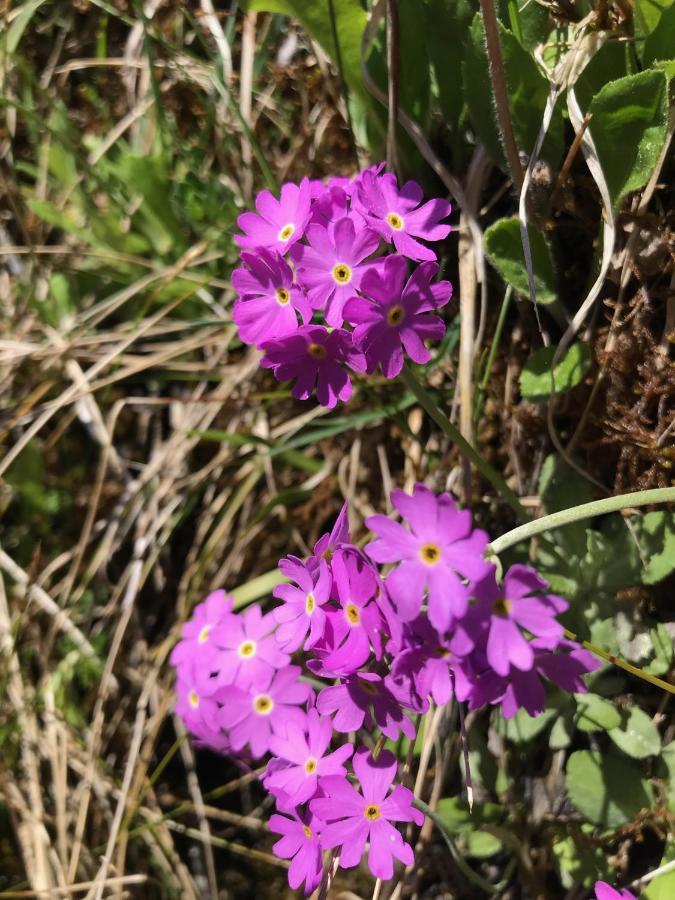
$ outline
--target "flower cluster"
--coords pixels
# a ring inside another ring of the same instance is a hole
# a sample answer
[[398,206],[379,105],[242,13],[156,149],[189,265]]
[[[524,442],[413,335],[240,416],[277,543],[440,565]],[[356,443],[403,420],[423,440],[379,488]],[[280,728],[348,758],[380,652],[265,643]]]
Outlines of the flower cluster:
[[[256,212],[241,213],[237,223],[243,234],[235,236],[243,265],[232,273],[232,284],[239,295],[232,312],[241,340],[265,351],[261,366],[271,369],[279,381],[293,380],[292,396],[305,400],[315,391],[320,404],[330,407],[350,399],[352,389],[349,371],[373,373],[379,365],[385,378],[394,378],[402,369],[405,353],[416,363],[426,363],[431,357],[424,341],[441,339],[446,327],[436,312],[448,302],[453,292],[449,281],[433,281],[438,272],[435,252],[423,241],[432,242],[446,238],[451,226],[441,223],[451,212],[450,204],[440,198],[424,202],[421,187],[411,180],[399,188],[394,174],[381,173],[382,165],[360,172],[354,179],[332,178],[325,184],[305,178],[300,184],[284,183],[278,199],[265,189],[256,196]],[[408,261],[419,264],[409,276]]]
[[[341,867],[357,866],[367,846],[369,870],[378,878],[391,878],[395,859],[411,865],[414,855],[395,823],[423,823],[409,788],[397,782],[398,762],[382,745],[383,739],[415,738],[415,716],[455,698],[472,709],[498,703],[507,719],[524,707],[533,717],[545,709],[545,679],[569,691],[585,691],[583,676],[597,667],[592,655],[567,639],[557,617],[568,605],[547,591],[546,582],[530,567],[514,564],[498,582],[495,566],[485,558],[488,534],[473,527],[471,513],[458,509],[451,497],[417,484],[411,495],[396,489],[390,499],[402,522],[376,514],[365,521],[375,538],[362,550],[351,541],[344,507],[330,534],[323,535],[306,561],[290,555],[278,564],[284,580],[273,592],[282,604],[265,614],[256,605],[237,616],[223,591],[210,595],[194,614],[171,658],[177,669],[178,711],[197,740],[232,755],[247,750],[253,759],[271,754],[262,782],[278,805],[269,827],[282,836],[273,848],[278,857],[290,859],[289,885],[312,891],[323,878],[322,851],[333,849]],[[290,663],[294,653],[305,669]]]

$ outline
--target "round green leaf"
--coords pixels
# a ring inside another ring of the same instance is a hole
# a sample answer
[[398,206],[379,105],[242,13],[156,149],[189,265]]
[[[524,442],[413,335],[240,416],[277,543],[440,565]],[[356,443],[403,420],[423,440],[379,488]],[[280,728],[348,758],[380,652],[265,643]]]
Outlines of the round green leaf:
[[584,732],[605,731],[618,727],[621,722],[621,714],[611,702],[595,694],[590,693],[576,695],[579,717],[577,721],[577,727]]
[[[552,393],[551,365],[556,347],[550,346],[536,351],[530,356],[520,376],[520,389],[523,397],[535,401],[545,401]],[[556,393],[564,393],[579,384],[591,367],[591,352],[588,345],[577,342],[571,345],[556,365],[554,375]]]
[[631,757],[638,759],[642,759],[652,755],[658,755],[661,750],[661,739],[657,727],[649,716],[638,707],[630,710],[626,718],[619,727],[611,728],[608,733],[611,738],[618,747]]
[[573,753],[568,760],[566,774],[566,785],[570,801],[577,810],[591,822],[600,825],[616,828],[634,819],[643,808],[649,808],[653,801],[651,786],[641,775],[641,769],[627,760],[613,755],[584,750]]

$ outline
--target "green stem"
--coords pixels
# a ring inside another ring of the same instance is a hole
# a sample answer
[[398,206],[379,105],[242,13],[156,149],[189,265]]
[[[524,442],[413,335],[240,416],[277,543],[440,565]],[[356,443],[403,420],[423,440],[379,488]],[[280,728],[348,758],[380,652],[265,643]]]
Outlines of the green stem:
[[403,381],[414,394],[421,406],[458,448],[460,452],[472,462],[480,473],[502,496],[515,512],[519,519],[526,521],[529,517],[516,494],[511,490],[498,472],[488,463],[482,457],[462,435],[459,430],[443,413],[409,367],[405,366],[402,373]]
[[552,529],[586,519],[627,508],[638,507],[660,503],[675,502],[675,487],[653,489],[620,495],[583,504],[542,517],[519,526],[496,539],[488,548],[488,552],[497,555],[516,544]]
[[501,305],[495,332],[493,337],[485,367],[484,373],[479,384],[476,401],[476,411],[474,417],[474,426],[478,423],[482,411],[485,393],[499,345],[508,310],[513,292],[511,285],[508,285]]

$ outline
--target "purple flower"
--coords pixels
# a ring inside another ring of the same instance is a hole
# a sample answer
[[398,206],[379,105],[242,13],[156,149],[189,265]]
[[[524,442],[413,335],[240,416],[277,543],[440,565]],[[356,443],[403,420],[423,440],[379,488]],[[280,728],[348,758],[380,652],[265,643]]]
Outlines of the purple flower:
[[336,731],[346,733],[359,730],[365,723],[366,728],[371,729],[374,720],[382,733],[392,740],[397,740],[400,731],[412,740],[415,736],[415,728],[413,723],[403,712],[401,706],[403,700],[394,696],[378,674],[367,672],[358,672],[343,679],[341,684],[325,688],[318,694],[316,708],[323,715],[330,715],[334,713],[333,726]]
[[310,809],[327,823],[321,830],[321,844],[324,849],[341,848],[339,862],[344,869],[357,866],[369,841],[368,865],[374,876],[386,880],[393,876],[393,857],[410,866],[415,861],[412,849],[391,822],[413,822],[418,825],[423,824],[424,815],[412,806],[415,795],[408,789],[399,784],[389,793],[398,765],[392,754],[385,750],[374,761],[367,749],[361,748],[354,757],[353,766],[361,787],[360,793],[342,776],[329,776],[321,780],[321,786],[327,796],[310,801]]
[[219,651],[217,658],[218,680],[219,686],[233,684],[244,689],[260,678],[271,675],[273,671],[286,665],[289,661],[289,656],[281,651],[274,636],[275,621],[273,612],[263,616],[260,606],[256,604],[240,615],[232,615],[223,623],[213,629],[212,638]]
[[340,603],[340,609],[327,612],[328,626],[322,642],[315,648],[320,651],[320,661],[311,661],[308,666],[317,673],[326,676],[349,674],[362,667],[371,654],[371,646],[378,660],[382,654],[382,644],[379,633],[385,625],[378,606],[373,599],[378,587],[378,576],[365,556],[358,549],[344,548],[336,551],[331,564],[333,579],[333,591]]
[[245,234],[235,236],[235,241],[241,249],[267,248],[284,253],[297,241],[302,238],[310,216],[311,190],[309,180],[305,178],[299,186],[292,183],[286,183],[282,187],[279,201],[267,190],[261,191],[256,198],[256,207],[259,213],[245,212],[237,218],[237,225]]
[[283,600],[284,604],[274,610],[274,616],[279,625],[276,632],[277,642],[289,653],[295,652],[301,645],[309,630],[309,636],[304,647],[305,651],[311,649],[324,634],[326,614],[322,608],[329,598],[332,584],[331,573],[327,563],[321,559],[317,568],[313,571],[297,557],[290,556],[279,561],[279,568],[283,575],[295,581],[297,586],[288,583],[277,585],[273,591],[273,596]]
[[351,191],[351,184],[349,179],[331,179],[328,185],[314,200],[312,204],[312,215],[310,223],[320,225],[327,229],[331,227],[340,220],[346,217],[352,220],[356,227],[363,227],[365,223],[362,215],[357,211],[350,208],[349,196]]
[[379,538],[365,547],[369,557],[379,563],[401,563],[387,576],[386,585],[402,619],[409,622],[419,613],[424,595],[428,590],[429,620],[440,633],[448,630],[454,617],[461,618],[467,611],[469,590],[459,576],[474,580],[485,575],[491,566],[481,557],[487,545],[487,533],[477,529],[473,530],[470,511],[459,511],[448,494],[436,495],[422,484],[416,484],[412,497],[400,490],[392,491],[391,498],[394,506],[410,525],[410,530],[382,515],[370,516],[365,523]]
[[365,371],[366,362],[363,354],[353,346],[351,334],[343,329],[335,329],[331,333],[321,326],[306,325],[300,327],[297,332],[283,339],[267,342],[262,347],[267,352],[260,365],[272,369],[276,378],[281,381],[296,379],[291,394],[298,399],[307,399],[316,388],[319,404],[332,409],[339,399],[346,403],[352,395],[352,385],[343,364],[358,372]]
[[317,817],[310,814],[300,814],[293,812],[291,818],[277,814],[272,815],[269,821],[270,831],[283,835],[281,839],[275,843],[272,849],[274,854],[280,859],[292,859],[288,874],[289,887],[296,890],[304,880],[305,891],[308,896],[321,882],[323,869],[320,831],[322,824]]
[[289,725],[296,723],[301,729],[305,719],[305,713],[299,707],[313,698],[313,691],[309,686],[299,681],[300,667],[294,665],[286,667],[262,676],[246,690],[233,686],[221,688],[218,695],[223,704],[219,712],[219,724],[228,730],[231,748],[238,753],[248,742],[253,757],[260,757],[269,751],[272,735],[284,736]]
[[319,538],[314,547],[312,556],[307,561],[308,568],[313,569],[319,565],[320,558],[330,563],[334,553],[341,545],[350,543],[350,539],[348,516],[348,504],[346,501],[343,505],[330,533],[324,534]]
[[260,249],[257,254],[241,253],[245,266],[232,272],[232,284],[241,296],[233,306],[232,319],[238,327],[241,340],[248,344],[260,345],[266,341],[282,337],[298,329],[297,313],[299,312],[304,324],[311,319],[311,309],[303,292],[293,284],[293,271],[287,262],[276,252]]
[[341,219],[330,229],[318,224],[311,224],[306,231],[309,244],[296,244],[291,251],[292,259],[296,265],[299,283],[307,292],[309,302],[314,309],[323,309],[326,323],[332,326],[341,326],[343,319],[342,311],[345,303],[359,289],[364,275],[373,265],[363,262],[376,251],[379,245],[379,237],[371,229],[362,227],[356,228],[352,220],[347,217]]
[[[233,599],[222,589],[210,593],[203,602],[194,608],[191,619],[184,624],[181,631],[182,640],[178,643],[172,652],[169,662],[175,667],[180,667],[193,659],[199,659],[199,677],[210,677],[212,666],[215,662],[219,652],[212,638],[213,628],[229,618],[232,611]],[[213,665],[213,671],[218,666]]]
[[555,618],[558,613],[567,609],[567,602],[553,595],[532,596],[533,592],[540,592],[548,586],[535,570],[517,563],[507,571],[502,585],[497,584],[494,570],[490,571],[475,587],[475,595],[478,601],[476,615],[482,614],[490,623],[486,649],[487,661],[494,671],[503,676],[508,674],[510,665],[524,671],[532,669],[534,656],[531,644],[519,629],[524,628],[532,634],[547,641],[549,647],[555,647],[563,638],[564,628]]
[[175,711],[181,717],[188,731],[206,743],[217,744],[223,740],[219,720],[219,706],[217,699],[215,679],[207,680],[201,671],[199,660],[195,657],[179,668],[177,674],[176,689],[177,699]]
[[277,757],[290,764],[283,768],[276,767],[265,779],[265,786],[274,793],[278,789],[288,796],[288,802],[295,806],[305,802],[315,795],[319,778],[329,775],[345,775],[344,763],[353,754],[353,744],[344,744],[332,753],[327,753],[333,733],[332,723],[329,719],[321,718],[315,709],[310,709],[307,715],[305,727],[299,727],[294,723],[290,723],[285,738],[273,736],[270,742],[270,750]]
[[379,363],[386,378],[394,378],[400,373],[404,363],[403,348],[414,362],[421,364],[428,362],[432,356],[423,341],[441,339],[445,332],[445,324],[439,317],[428,313],[445,305],[452,295],[452,285],[445,280],[431,285],[431,280],[439,272],[435,262],[426,262],[419,265],[404,286],[408,266],[401,256],[388,256],[381,267],[366,273],[361,282],[362,297],[352,297],[345,306],[344,315],[347,321],[355,325],[354,340],[358,347],[364,351],[370,372],[374,371]]
[[618,890],[613,888],[605,882],[597,881],[594,887],[596,896],[596,900],[636,900],[635,896],[626,889]]
[[357,190],[358,208],[363,214],[367,222],[386,240],[393,243],[398,252],[413,260],[436,260],[436,253],[414,238],[432,241],[444,239],[450,231],[450,225],[438,224],[451,213],[451,206],[446,200],[434,199],[422,205],[423,195],[421,187],[415,182],[409,181],[399,190],[395,176],[390,173],[378,176],[370,172],[364,172]]

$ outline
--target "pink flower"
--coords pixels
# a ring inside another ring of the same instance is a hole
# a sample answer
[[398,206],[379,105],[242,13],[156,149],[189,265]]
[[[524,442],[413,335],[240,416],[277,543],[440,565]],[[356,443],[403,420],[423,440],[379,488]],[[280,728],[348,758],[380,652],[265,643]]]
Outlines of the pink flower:
[[563,638],[564,628],[555,618],[558,613],[567,609],[568,605],[562,598],[552,595],[532,596],[533,592],[542,592],[548,585],[533,568],[518,564],[513,566],[507,571],[502,585],[497,584],[494,570],[490,571],[475,587],[475,595],[478,601],[476,612],[490,621],[486,651],[488,664],[500,675],[507,676],[511,664],[518,669],[528,672],[533,666],[534,656],[531,644],[521,632],[522,628],[548,642],[548,647],[555,647]]
[[305,651],[311,649],[324,634],[326,614],[322,607],[329,599],[332,581],[330,570],[323,558],[313,572],[297,557],[290,556],[279,561],[279,568],[283,575],[296,582],[297,586],[288,583],[277,585],[273,591],[273,596],[282,599],[284,603],[272,611],[279,626],[276,632],[276,639],[284,651],[291,653],[299,649],[309,630],[309,636],[304,646]]
[[363,354],[353,346],[351,334],[343,329],[335,329],[331,333],[321,326],[304,325],[293,334],[283,339],[267,342],[262,346],[266,353],[260,365],[272,369],[276,378],[281,381],[296,379],[291,394],[298,399],[307,399],[316,388],[319,404],[332,409],[339,399],[346,403],[351,396],[352,386],[344,365],[359,373],[365,371],[366,362]]
[[237,218],[237,225],[246,234],[234,236],[239,247],[245,249],[266,248],[284,253],[302,237],[310,217],[311,189],[309,180],[305,178],[299,186],[292,183],[286,183],[282,187],[279,201],[267,190],[260,191],[256,199],[256,207],[259,213],[245,212]]
[[408,621],[416,617],[419,612],[425,592],[428,592],[429,620],[440,633],[448,630],[454,617],[461,618],[467,611],[469,590],[460,577],[474,580],[485,575],[491,566],[481,557],[487,545],[487,533],[472,528],[470,511],[458,511],[450,496],[445,493],[437,496],[422,484],[414,486],[412,497],[400,490],[393,491],[391,497],[393,505],[408,522],[410,530],[382,515],[370,516],[365,523],[379,538],[365,547],[370,558],[379,563],[401,563],[387,576],[386,585],[402,619]]
[[596,900],[636,900],[635,896],[626,889],[618,890],[613,888],[605,882],[597,881],[595,885]]
[[403,839],[393,822],[413,822],[420,826],[424,820],[423,814],[412,806],[414,796],[409,789],[397,784],[389,794],[397,768],[397,762],[391,753],[385,750],[374,761],[367,749],[361,748],[354,757],[353,766],[361,787],[360,793],[343,776],[331,776],[321,779],[321,787],[327,796],[310,801],[310,809],[327,823],[321,830],[321,844],[324,849],[341,848],[339,862],[344,869],[358,865],[369,840],[368,864],[373,875],[385,881],[393,876],[393,858],[411,866],[415,859],[412,849]]
[[421,187],[415,181],[409,181],[399,190],[395,176],[390,173],[378,176],[370,172],[363,172],[357,193],[358,208],[363,214],[367,223],[377,231],[384,239],[393,243],[398,252],[413,260],[436,260],[436,253],[414,238],[421,238],[428,241],[436,241],[445,238],[450,231],[450,225],[440,225],[440,220],[445,218],[451,213],[451,206],[446,200],[434,199],[422,205],[423,195]]
[[404,360],[404,349],[412,360],[419,364],[427,363],[432,356],[423,341],[441,339],[445,333],[445,324],[439,317],[428,313],[444,306],[452,296],[452,285],[446,281],[430,284],[439,269],[433,261],[419,264],[404,286],[408,266],[401,256],[388,256],[381,267],[366,273],[361,282],[362,297],[354,297],[345,304],[344,316],[348,322],[355,325],[354,341],[365,354],[369,372],[374,371],[380,363],[385,378],[393,378],[400,374]]
[[270,830],[282,835],[281,839],[275,843],[272,849],[276,857],[283,859],[292,859],[288,874],[289,886],[295,890],[304,882],[305,893],[309,895],[321,882],[323,869],[320,831],[322,824],[319,819],[311,814],[300,814],[292,811],[291,818],[277,814],[272,815],[269,821]]
[[246,266],[232,272],[232,284],[241,296],[233,305],[232,319],[238,327],[241,340],[248,344],[260,345],[266,341],[282,337],[298,329],[298,312],[304,324],[311,319],[311,309],[303,292],[293,284],[293,272],[287,262],[276,252],[261,249],[256,253],[242,253],[242,260]]
[[308,225],[307,234],[308,244],[296,244],[290,253],[296,265],[299,283],[307,292],[309,302],[314,309],[322,309],[328,325],[339,327],[343,321],[342,309],[345,303],[359,289],[364,275],[373,265],[363,261],[376,251],[379,245],[378,235],[368,227],[356,227],[350,217],[341,218],[331,229],[315,224]]
[[242,615],[233,615],[213,629],[212,640],[219,649],[217,658],[218,680],[219,686],[233,684],[244,689],[258,679],[268,676],[275,670],[287,665],[290,657],[280,649],[273,633],[276,624],[273,612],[263,616],[260,605],[250,606]]
[[[203,602],[194,608],[191,619],[184,624],[181,631],[182,639],[173,650],[170,659],[171,666],[179,668],[194,658],[199,658],[198,678],[207,678],[211,675],[210,665],[214,664],[219,652],[213,640],[213,628],[228,619],[232,611],[233,599],[222,589],[210,593]],[[213,665],[214,672],[218,666]]]
[[415,728],[413,723],[404,713],[401,706],[405,698],[394,696],[379,675],[369,672],[357,672],[342,679],[341,684],[325,688],[317,696],[316,709],[323,715],[334,715],[333,726],[336,731],[346,733],[359,730],[363,726],[371,730],[374,721],[384,735],[395,741],[401,732],[411,740],[415,738]]
[[219,719],[219,704],[217,700],[217,687],[215,679],[208,680],[200,669],[198,658],[194,657],[179,668],[177,675],[176,688],[177,701],[175,711],[182,719],[188,731],[208,744],[217,744],[223,740]]
[[348,504],[346,501],[343,505],[330,533],[323,534],[318,540],[313,548],[313,552],[307,562],[308,569],[313,570],[318,566],[321,558],[330,563],[334,553],[342,544],[349,544],[351,540],[349,531],[348,512]]
[[313,691],[309,686],[299,681],[300,666],[287,666],[260,678],[246,690],[233,686],[221,688],[217,694],[223,705],[219,712],[219,725],[229,730],[230,745],[234,751],[239,751],[249,743],[252,756],[257,758],[269,751],[272,735],[285,736],[288,726],[294,723],[301,728],[305,720],[305,713],[299,707],[313,698]]
[[344,763],[353,753],[353,744],[344,744],[332,753],[327,753],[333,734],[332,722],[328,719],[320,717],[316,709],[309,709],[304,727],[299,727],[294,723],[290,723],[285,737],[271,737],[270,750],[274,755],[289,764],[283,768],[275,767],[271,773],[265,777],[265,786],[273,792],[281,789],[287,797],[290,804],[296,806],[312,798],[316,793],[319,778],[328,775],[345,775]]

